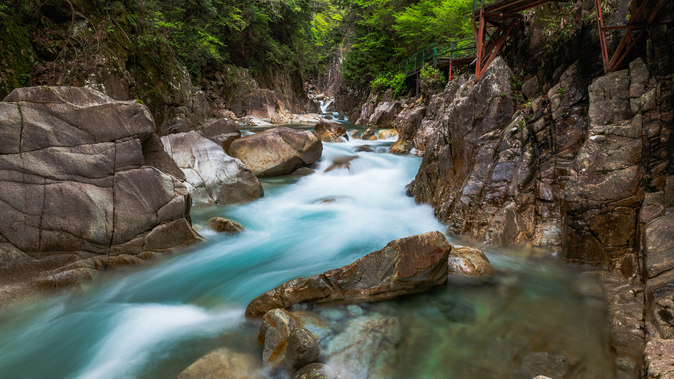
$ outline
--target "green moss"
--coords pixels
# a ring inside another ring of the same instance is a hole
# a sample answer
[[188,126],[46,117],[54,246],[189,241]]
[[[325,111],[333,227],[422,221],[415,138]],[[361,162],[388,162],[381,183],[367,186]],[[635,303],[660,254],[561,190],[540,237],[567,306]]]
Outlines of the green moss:
[[22,87],[28,84],[33,67],[35,63],[35,59],[33,50],[28,33],[15,16],[12,9],[8,8],[4,8],[0,15],[0,99],[4,98],[11,91],[16,88]]
[[141,99],[137,99],[135,102],[138,104],[144,105],[142,104],[144,104],[142,100]]

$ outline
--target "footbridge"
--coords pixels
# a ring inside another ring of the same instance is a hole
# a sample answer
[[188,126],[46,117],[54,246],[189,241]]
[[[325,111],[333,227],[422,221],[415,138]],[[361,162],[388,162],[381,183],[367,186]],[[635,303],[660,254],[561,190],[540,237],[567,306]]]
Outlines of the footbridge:
[[[497,1],[474,0],[471,20],[474,38],[454,41],[442,45],[435,43],[412,55],[398,64],[397,73],[404,72],[407,78],[415,80],[417,95],[419,90],[419,74],[424,64],[429,64],[448,73],[448,80],[452,79],[454,69],[470,65],[475,68],[475,81],[479,80],[499,53],[511,47],[515,36],[523,26],[523,12],[552,2],[567,2],[571,0],[507,0]],[[654,25],[654,21],[668,0],[631,0],[630,19],[623,25],[605,26],[601,4],[601,0],[594,0],[601,48],[601,54],[605,73],[617,70],[620,65],[647,29]],[[617,48],[610,55],[605,34],[620,30],[625,31]]]

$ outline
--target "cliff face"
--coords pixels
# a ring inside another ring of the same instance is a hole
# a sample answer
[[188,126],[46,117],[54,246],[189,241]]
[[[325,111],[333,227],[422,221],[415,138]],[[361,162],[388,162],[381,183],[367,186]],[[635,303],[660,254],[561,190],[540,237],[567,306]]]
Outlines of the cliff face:
[[27,86],[84,86],[98,90],[116,100],[140,99],[148,106],[156,121],[158,134],[165,135],[171,132],[187,132],[209,117],[222,117],[232,111],[238,116],[253,115],[282,121],[288,114],[305,112],[310,103],[303,89],[299,70],[275,64],[263,65],[264,69],[255,71],[255,75],[251,75],[250,70],[234,66],[208,66],[197,83],[193,82],[187,69],[178,62],[177,55],[167,43],[161,41],[147,42],[156,37],[139,26],[143,18],[152,17],[133,1],[108,3],[85,0],[45,2],[38,10],[41,23],[25,25],[18,12],[6,7],[0,9],[0,25],[13,33],[0,36],[0,98],[6,96],[12,89]]

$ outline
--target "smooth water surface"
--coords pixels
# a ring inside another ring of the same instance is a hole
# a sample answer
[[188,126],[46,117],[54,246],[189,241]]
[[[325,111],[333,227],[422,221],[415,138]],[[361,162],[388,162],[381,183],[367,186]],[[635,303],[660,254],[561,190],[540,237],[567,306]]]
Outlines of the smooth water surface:
[[[444,231],[445,227],[437,222],[430,207],[421,206],[405,195],[405,187],[414,177],[422,159],[381,153],[391,142],[354,140],[340,144],[326,144],[315,174],[300,178],[288,176],[263,180],[266,197],[252,203],[192,212],[197,228],[213,216],[224,216],[243,224],[247,231],[234,237],[199,229],[208,241],[185,252],[122,272],[106,273],[78,292],[29,302],[0,313],[0,378],[171,378],[212,349],[225,346],[261,356],[261,347],[255,342],[259,323],[244,320],[244,309],[251,299],[288,280],[343,266],[372,251],[380,249],[394,239],[435,230]],[[491,284],[475,287],[443,286],[427,294],[410,296],[373,307],[367,312],[387,312],[401,318],[403,338],[396,344],[399,366],[391,377],[412,378],[490,378],[530,351],[546,351],[568,355],[587,368],[589,358],[601,371],[610,366],[604,343],[605,327],[603,308],[589,301],[576,286],[584,281],[556,262],[533,263],[498,255],[490,255],[498,273]],[[353,151],[362,144],[378,145],[380,153]],[[350,156],[358,156],[346,165],[332,166]]]

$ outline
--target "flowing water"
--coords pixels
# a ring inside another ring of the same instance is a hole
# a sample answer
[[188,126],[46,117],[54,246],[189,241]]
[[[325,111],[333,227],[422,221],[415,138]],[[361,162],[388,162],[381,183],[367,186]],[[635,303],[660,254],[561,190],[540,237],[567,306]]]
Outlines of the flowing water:
[[[348,264],[394,239],[445,228],[434,218],[431,207],[419,205],[405,195],[405,187],[414,177],[422,159],[384,154],[391,142],[354,140],[339,144],[326,144],[315,174],[300,178],[289,176],[263,180],[265,197],[249,204],[214,208],[192,213],[196,226],[217,215],[242,223],[247,231],[233,237],[200,230],[208,241],[185,252],[124,271],[104,274],[77,292],[27,302],[0,313],[0,378],[172,378],[209,351],[223,346],[260,357],[262,351],[256,340],[259,323],[244,319],[244,308],[254,297],[292,278],[308,276]],[[542,352],[565,359],[572,377],[594,378],[611,377],[612,359],[607,350],[604,301],[592,295],[595,284],[587,275],[572,272],[557,261],[524,259],[501,252],[487,252],[497,271],[491,283],[479,286],[446,285],[429,292],[375,304],[306,308],[299,310],[333,320],[327,337],[321,342],[327,361],[351,366],[360,376],[402,378],[515,378],[508,372],[525,372],[533,353]],[[391,346],[372,345],[387,352],[388,371],[364,361],[361,353],[354,362],[334,348],[340,332],[348,332],[355,321],[378,317],[396,321],[397,331]],[[375,145],[377,152],[353,152],[362,144]],[[336,165],[346,156],[358,156],[346,165]]]

